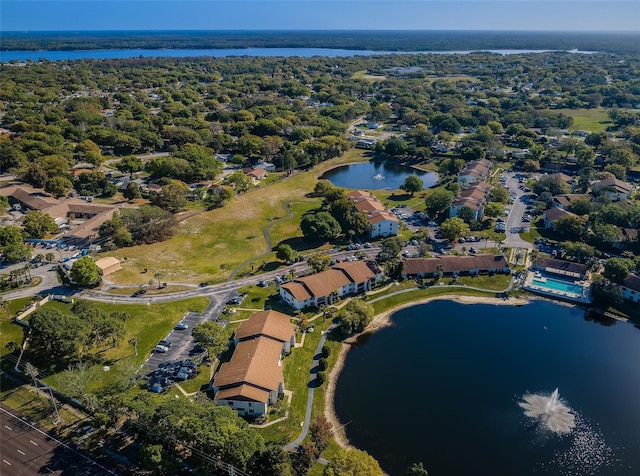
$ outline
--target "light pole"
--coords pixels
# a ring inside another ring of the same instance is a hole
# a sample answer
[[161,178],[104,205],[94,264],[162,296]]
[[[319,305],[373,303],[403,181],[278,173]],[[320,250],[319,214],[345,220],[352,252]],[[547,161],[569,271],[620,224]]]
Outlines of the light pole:
[[54,409],[56,417],[56,419],[54,423],[56,424],[60,421],[60,417],[57,406],[56,400],[53,394],[52,389],[50,386],[46,386],[49,391],[51,399]]

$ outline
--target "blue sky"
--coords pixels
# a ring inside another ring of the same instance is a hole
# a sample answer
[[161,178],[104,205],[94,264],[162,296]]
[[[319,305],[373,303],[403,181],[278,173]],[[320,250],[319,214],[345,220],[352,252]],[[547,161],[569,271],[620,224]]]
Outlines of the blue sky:
[[1,31],[94,30],[241,30],[307,29],[470,30],[561,30],[640,31],[640,0],[463,0],[392,0],[297,0],[293,1],[253,0],[240,0],[228,1],[206,0],[0,0],[0,27]]

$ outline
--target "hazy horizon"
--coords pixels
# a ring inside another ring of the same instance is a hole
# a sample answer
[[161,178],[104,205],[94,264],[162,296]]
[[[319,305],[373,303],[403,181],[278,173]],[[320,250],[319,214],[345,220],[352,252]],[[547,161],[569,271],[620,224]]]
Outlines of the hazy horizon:
[[350,0],[346,1],[326,0],[238,0],[234,1],[202,0],[137,0],[133,1],[81,0],[3,0],[0,30],[4,32],[149,31],[515,31],[542,32],[634,32],[640,30],[640,0],[537,0],[424,0],[400,1]]

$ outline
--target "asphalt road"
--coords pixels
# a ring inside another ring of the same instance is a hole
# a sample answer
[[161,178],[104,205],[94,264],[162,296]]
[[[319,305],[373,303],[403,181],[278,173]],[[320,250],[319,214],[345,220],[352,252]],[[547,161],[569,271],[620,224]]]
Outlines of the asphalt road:
[[517,248],[524,248],[533,249],[534,245],[522,239],[516,230],[520,230],[524,226],[528,228],[529,224],[521,221],[530,195],[525,194],[519,187],[520,185],[517,178],[515,178],[515,174],[506,174],[507,178],[506,185],[510,192],[515,193],[516,197],[515,201],[511,206],[511,211],[506,221],[506,238],[504,242],[504,247]]
[[84,476],[104,476],[117,474],[101,465],[83,453],[50,436],[44,431],[31,423],[14,411],[0,404],[0,474],[4,476],[26,476],[46,474]]

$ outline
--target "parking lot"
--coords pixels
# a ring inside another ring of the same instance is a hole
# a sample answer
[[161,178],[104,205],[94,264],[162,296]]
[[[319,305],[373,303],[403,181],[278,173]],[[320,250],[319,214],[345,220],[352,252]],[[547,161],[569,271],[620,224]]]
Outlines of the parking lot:
[[199,314],[193,313],[187,313],[180,322],[187,325],[188,329],[179,330],[174,328],[163,339],[172,343],[167,352],[160,352],[154,351],[145,363],[151,372],[155,371],[163,365],[169,362],[180,360],[185,360],[189,355],[195,345],[191,333],[193,327],[202,320]]

